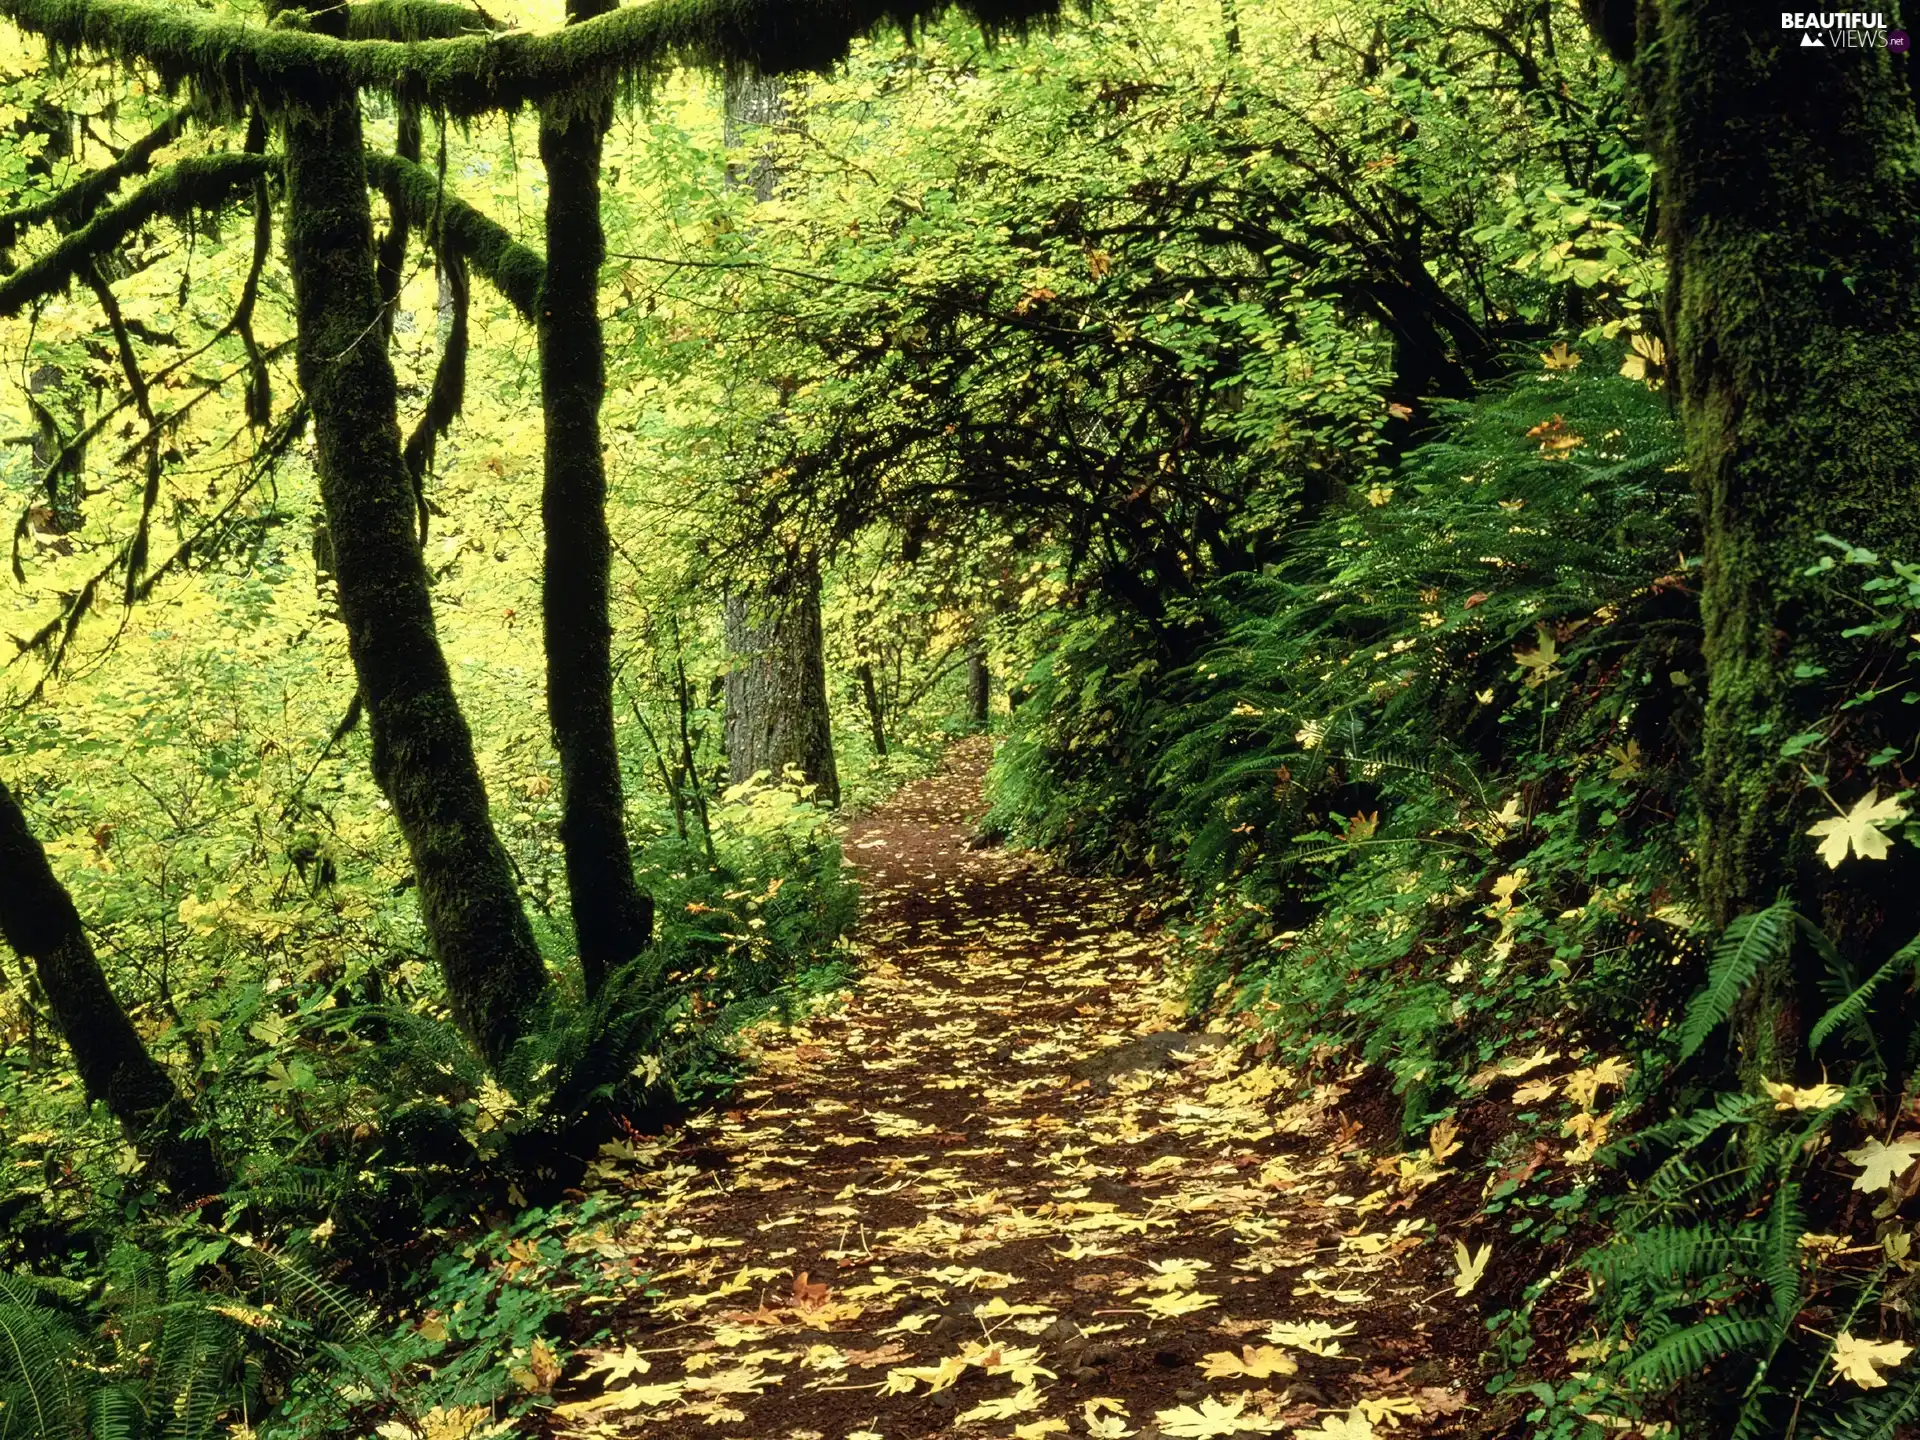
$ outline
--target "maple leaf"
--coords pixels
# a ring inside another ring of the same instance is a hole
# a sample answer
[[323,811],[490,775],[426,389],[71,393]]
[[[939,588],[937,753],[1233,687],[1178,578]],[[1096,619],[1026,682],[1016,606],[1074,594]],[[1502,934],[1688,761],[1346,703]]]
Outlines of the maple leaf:
[[1239,1356],[1227,1351],[1209,1353],[1200,1361],[1207,1379],[1240,1378],[1264,1379],[1276,1376],[1287,1376],[1297,1373],[1298,1364],[1282,1350],[1269,1346],[1243,1346]]
[[1542,358],[1546,369],[1551,372],[1569,372],[1578,367],[1583,358],[1576,352],[1572,351],[1564,341],[1557,341],[1548,351],[1543,353]]
[[1606,748],[1605,757],[1614,763],[1607,772],[1607,779],[1624,780],[1641,773],[1640,748],[1637,740],[1631,740],[1624,747],[1617,745]]
[[1328,1417],[1316,1430],[1295,1430],[1293,1440],[1375,1440],[1376,1432],[1372,1422],[1356,1408],[1343,1417]]
[[1459,1128],[1457,1121],[1450,1116],[1435,1123],[1430,1130],[1427,1142],[1431,1161],[1436,1167],[1444,1164],[1445,1160],[1462,1148],[1462,1143],[1456,1138]]
[[1891,1189],[1896,1182],[1920,1157],[1920,1137],[1904,1137],[1889,1145],[1875,1139],[1868,1140],[1864,1146],[1845,1153],[1845,1158],[1863,1167],[1862,1173],[1853,1182],[1852,1189],[1870,1192]]
[[1108,1397],[1097,1397],[1084,1402],[1083,1417],[1089,1433],[1097,1440],[1123,1440],[1135,1432],[1125,1424],[1126,1408],[1122,1402]]
[[1471,1254],[1463,1242],[1456,1239],[1453,1243],[1454,1259],[1456,1274],[1454,1280],[1454,1292],[1457,1297],[1463,1297],[1471,1293],[1480,1282],[1491,1257],[1491,1245],[1483,1245],[1476,1254]]
[[651,1368],[650,1362],[628,1344],[618,1351],[600,1352],[597,1358],[583,1373],[582,1379],[605,1371],[609,1382],[620,1382],[648,1372]]
[[1145,1281],[1148,1288],[1157,1291],[1190,1290],[1197,1287],[1199,1270],[1211,1268],[1209,1262],[1203,1260],[1181,1259],[1171,1259],[1164,1261],[1151,1261],[1149,1266],[1155,1273]]
[[1659,389],[1662,383],[1666,359],[1663,342],[1658,337],[1635,333],[1629,339],[1631,351],[1622,362],[1618,373],[1627,378],[1640,381],[1652,389]]
[[1541,1102],[1552,1097],[1557,1091],[1557,1083],[1551,1079],[1542,1078],[1534,1080],[1527,1081],[1516,1087],[1513,1096],[1514,1103],[1521,1105],[1529,1105]]
[[1809,836],[1824,837],[1818,851],[1820,858],[1831,868],[1837,868],[1847,857],[1850,850],[1861,859],[1884,859],[1889,852],[1890,839],[1878,826],[1903,818],[1904,810],[1901,797],[1892,796],[1880,801],[1876,785],[1848,811],[1814,824],[1806,832]]
[[577,1418],[605,1411],[616,1411],[656,1407],[674,1403],[683,1398],[684,1382],[669,1382],[652,1385],[628,1386],[606,1392],[591,1399],[556,1405],[552,1413],[563,1418]]
[[1787,1082],[1762,1081],[1763,1088],[1775,1102],[1775,1111],[1794,1111],[1823,1109],[1844,1099],[1848,1093],[1846,1088],[1825,1082],[1809,1087],[1796,1087]]
[[449,1409],[435,1406],[419,1417],[417,1428],[402,1421],[387,1422],[373,1432],[383,1440],[491,1440],[509,1435],[517,1428],[513,1421],[494,1422],[490,1406],[466,1406]]
[[1184,1406],[1157,1412],[1155,1417],[1163,1435],[1179,1440],[1205,1440],[1242,1433],[1272,1433],[1283,1428],[1280,1422],[1244,1412],[1245,1400],[1237,1399],[1228,1404],[1207,1396],[1198,1407]]
[[1871,1341],[1854,1336],[1844,1329],[1836,1339],[1832,1353],[1834,1372],[1829,1384],[1844,1377],[1863,1389],[1882,1388],[1888,1383],[1877,1367],[1896,1368],[1912,1353],[1913,1346],[1899,1341]]
[[1067,1432],[1069,1428],[1067,1422],[1056,1417],[1051,1417],[1015,1426],[1013,1433],[1015,1440],[1039,1440],[1047,1434]]
[[1303,1323],[1277,1323],[1268,1329],[1266,1339],[1270,1342],[1324,1357],[1338,1356],[1341,1352],[1339,1337],[1352,1335],[1357,1328],[1354,1322],[1336,1327],[1326,1322],[1317,1320]]
[[548,1395],[562,1372],[562,1366],[554,1350],[544,1338],[537,1338],[532,1342],[527,1365],[512,1369],[509,1376],[520,1388],[537,1395]]
[[1162,1319],[1170,1319],[1208,1308],[1215,1304],[1219,1297],[1194,1291],[1175,1291],[1147,1297],[1138,1302],[1139,1307]]
[[1565,1081],[1567,1097],[1585,1109],[1592,1109],[1599,1088],[1606,1086],[1619,1087],[1631,1076],[1631,1066],[1617,1056],[1602,1061],[1594,1066],[1576,1070],[1567,1076]]
[[955,1423],[962,1424],[972,1421],[1009,1419],[1029,1412],[1038,1407],[1042,1396],[1036,1387],[1030,1385],[1012,1395],[988,1399],[955,1417]]
[[1530,1055],[1521,1059],[1507,1061],[1497,1067],[1497,1074],[1509,1078],[1517,1078],[1553,1062],[1560,1057],[1558,1052],[1548,1052],[1543,1045]]

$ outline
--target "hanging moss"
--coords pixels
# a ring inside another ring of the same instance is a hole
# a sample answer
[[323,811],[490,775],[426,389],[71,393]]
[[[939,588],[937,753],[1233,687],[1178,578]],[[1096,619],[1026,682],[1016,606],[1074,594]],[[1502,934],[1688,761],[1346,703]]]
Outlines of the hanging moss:
[[62,291],[77,277],[83,277],[91,262],[114,251],[127,238],[152,220],[218,210],[251,192],[255,181],[279,171],[278,157],[249,154],[221,154],[187,159],[154,177],[125,200],[105,210],[53,248],[0,283],[0,314],[11,314],[36,301]]
[[841,60],[852,40],[890,22],[905,31],[949,9],[961,9],[991,35],[1019,30],[1056,14],[1059,0],[651,0],[549,34],[513,33],[405,42],[349,39],[303,29],[300,23],[250,24],[151,0],[0,0],[0,15],[63,48],[143,61],[170,86],[189,86],[210,103],[235,114],[257,101],[276,109],[312,110],[348,88],[388,91],[442,113],[463,117],[545,103],[561,109],[611,88],[638,95],[679,65],[717,70],[736,63],[774,74],[823,69]]
[[529,324],[537,320],[539,297],[546,266],[542,255],[515,240],[504,227],[444,189],[435,174],[425,168],[385,152],[369,151],[365,158],[369,180],[395,203],[404,205],[410,222],[419,228],[439,227],[442,245],[495,287]]
[[111,164],[89,173],[81,180],[54,195],[0,215],[0,247],[12,246],[23,231],[42,223],[52,223],[65,231],[86,223],[122,182],[149,169],[154,155],[178,138],[184,130],[190,111],[176,110],[147,135],[132,144]]
[[438,256],[453,311],[447,337],[437,362],[428,403],[407,440],[403,453],[419,507],[419,527],[422,544],[427,539],[428,516],[423,479],[433,462],[439,438],[445,434],[463,409],[470,330],[469,313],[470,305],[469,282],[465,264],[457,253],[441,248]]

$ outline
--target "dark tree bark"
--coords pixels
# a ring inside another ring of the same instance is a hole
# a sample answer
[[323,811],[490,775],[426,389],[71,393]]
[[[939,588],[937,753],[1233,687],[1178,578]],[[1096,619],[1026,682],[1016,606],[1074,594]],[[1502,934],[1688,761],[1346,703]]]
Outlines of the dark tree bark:
[[724,737],[732,783],[742,783],[763,770],[778,779],[790,765],[816,787],[816,797],[828,805],[838,805],[840,794],[826,682],[819,571],[811,556],[791,561],[783,584],[755,605],[734,596],[727,601],[726,642],[733,664],[726,677]]
[[990,721],[991,682],[985,646],[983,641],[975,641],[968,650],[968,720],[975,727],[985,728]]
[[[343,621],[371,733],[374,773],[407,840],[430,942],[442,969],[454,1018],[490,1065],[501,1063],[546,994],[547,976],[520,903],[510,865],[494,831],[472,743],[435,630],[427,574],[415,531],[415,494],[401,455],[395,377],[380,333],[381,313],[358,101],[352,91],[314,96],[284,118],[288,195],[288,252],[296,302],[298,371],[314,420],[322,493]],[[315,15],[315,28],[338,21],[335,12]]]
[[[1815,726],[1843,697],[1818,672],[1822,646],[1858,619],[1844,586],[1806,571],[1831,550],[1817,538],[1824,532],[1899,557],[1920,557],[1920,443],[1913,430],[1920,385],[1912,338],[1920,321],[1920,137],[1897,59],[1883,49],[1801,48],[1776,15],[1737,0],[1643,0],[1634,37],[1618,2],[1589,7],[1613,47],[1631,53],[1660,177],[1659,212],[1670,268],[1668,319],[1685,441],[1705,526],[1703,608],[1708,687],[1701,784],[1700,880],[1709,918],[1718,925],[1769,901],[1788,880],[1819,900],[1831,929],[1847,940],[1863,940],[1895,910],[1859,887],[1887,884],[1901,862],[1829,872],[1809,860],[1808,821],[1831,812],[1780,754],[1784,738]],[[1758,1009],[1769,1018],[1749,1028],[1748,1064],[1766,1064],[1795,1042],[1791,978],[1765,978]],[[1857,756],[1833,756],[1836,781]]]
[[[624,792],[614,725],[609,586],[611,543],[606,513],[606,479],[599,418],[605,387],[605,356],[597,293],[605,248],[600,209],[599,168],[612,103],[604,98],[541,117],[540,148],[548,179],[546,218],[547,270],[540,303],[539,333],[545,431],[543,590],[548,713],[561,765],[561,838],[584,983],[589,994],[596,994],[608,973],[637,955],[650,940],[654,906],[636,883],[624,826]],[[570,0],[567,18],[576,23],[613,8],[606,0]]]
[[863,660],[856,669],[869,722],[872,742],[876,755],[884,759],[888,754],[884,711],[879,695],[872,663]]
[[192,1108],[165,1070],[150,1054],[112,991],[69,894],[54,873],[12,792],[0,781],[0,934],[11,948],[31,962],[55,1024],[68,1044],[87,1099],[107,1106],[156,1177],[181,1198],[216,1196],[226,1182],[206,1138],[187,1135]]

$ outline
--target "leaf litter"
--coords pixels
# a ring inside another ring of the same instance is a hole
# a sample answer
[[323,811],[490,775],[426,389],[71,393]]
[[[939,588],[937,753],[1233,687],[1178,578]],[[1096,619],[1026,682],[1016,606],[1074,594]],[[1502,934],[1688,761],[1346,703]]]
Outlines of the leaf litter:
[[1188,1034],[1166,936],[1137,922],[1147,895],[1136,885],[1066,876],[1030,854],[968,848],[988,747],[978,740],[956,746],[943,773],[909,786],[848,836],[865,894],[861,983],[825,1011],[744,1038],[756,1075],[726,1107],[661,1136],[608,1146],[589,1184],[627,1207],[602,1249],[643,1272],[628,1300],[591,1317],[615,1338],[571,1352],[541,1425],[552,1437],[732,1440],[898,1440],[940,1434],[1031,1440],[1050,1435],[1120,1437],[1459,1435],[1482,1324],[1469,1292],[1487,1252],[1463,1261],[1406,1212],[1457,1145],[1445,1130],[1424,1153],[1381,1165],[1359,1145],[1336,1079],[1297,1076],[1215,1036]]

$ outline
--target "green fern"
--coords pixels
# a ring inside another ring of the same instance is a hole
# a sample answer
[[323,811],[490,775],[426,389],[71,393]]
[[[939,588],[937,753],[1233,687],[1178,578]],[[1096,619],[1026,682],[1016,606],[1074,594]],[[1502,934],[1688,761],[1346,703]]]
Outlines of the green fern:
[[1623,1373],[1628,1380],[1670,1387],[1692,1378],[1710,1365],[1734,1354],[1755,1352],[1770,1343],[1775,1329],[1768,1321],[1732,1315],[1711,1317],[1673,1331],[1629,1363]]
[[78,1351],[78,1336],[64,1322],[36,1302],[32,1289],[12,1276],[0,1276],[0,1440],[59,1440],[83,1437],[84,1407],[74,1386],[67,1359]]
[[1793,932],[1794,910],[1783,899],[1765,909],[1740,916],[1729,924],[1717,944],[1710,961],[1707,984],[1690,1002],[1678,1036],[1678,1058],[1682,1063],[1697,1053],[1711,1034],[1730,1017],[1746,989],[1764,967],[1786,960]]
[[1809,1032],[1809,1045],[1816,1050],[1841,1027],[1858,1028],[1862,1026],[1870,1003],[1879,987],[1901,972],[1920,973],[1920,937],[1916,937],[1898,950],[1863,982],[1854,988],[1822,1015]]

